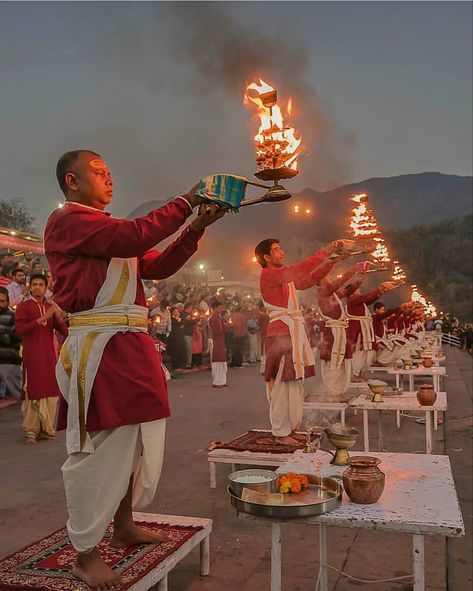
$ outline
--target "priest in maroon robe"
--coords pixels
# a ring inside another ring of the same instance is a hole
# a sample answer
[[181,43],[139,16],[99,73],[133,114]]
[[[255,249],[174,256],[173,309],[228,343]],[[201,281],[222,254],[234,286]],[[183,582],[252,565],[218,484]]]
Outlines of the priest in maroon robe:
[[[56,177],[66,199],[63,207],[55,210],[48,219],[45,231],[45,250],[54,281],[54,299],[62,309],[69,313],[69,336],[62,348],[56,373],[62,394],[69,403],[60,416],[62,428],[67,424],[66,440],[69,456],[62,468],[69,513],[68,534],[78,554],[73,573],[92,588],[109,588],[123,584],[124,580],[104,563],[99,554],[97,547],[110,521],[114,520],[114,532],[110,544],[115,547],[162,542],[167,537],[139,528],[132,520],[132,508],[152,502],[162,466],[165,426],[169,411],[166,383],[153,340],[147,332],[147,311],[142,279],[163,279],[172,275],[194,254],[205,227],[222,217],[224,211],[214,204],[204,206],[194,190],[139,218],[131,220],[113,218],[104,210],[112,200],[114,184],[109,168],[100,155],[90,151],[80,150],[64,154],[58,161]],[[196,204],[200,206],[198,215],[164,251],[153,250],[156,244],[175,233],[186,222]]]

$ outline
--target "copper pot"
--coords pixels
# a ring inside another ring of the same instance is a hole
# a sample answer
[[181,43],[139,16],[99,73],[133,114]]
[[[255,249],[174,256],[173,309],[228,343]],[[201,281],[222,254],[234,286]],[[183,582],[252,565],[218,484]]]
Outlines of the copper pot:
[[432,358],[426,357],[424,357],[422,362],[424,367],[426,368],[430,368],[433,366],[433,362]]
[[417,393],[417,400],[421,406],[433,406],[437,398],[437,393],[433,390],[433,385],[429,384],[423,384]]
[[343,474],[343,483],[345,491],[352,502],[360,504],[372,504],[378,501],[384,489],[385,483],[385,474],[377,467],[381,463],[381,459],[371,456],[354,456],[349,459],[349,466]]

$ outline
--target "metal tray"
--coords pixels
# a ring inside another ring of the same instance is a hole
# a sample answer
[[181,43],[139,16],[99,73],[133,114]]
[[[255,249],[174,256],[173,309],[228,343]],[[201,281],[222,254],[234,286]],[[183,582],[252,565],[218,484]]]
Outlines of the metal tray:
[[228,487],[231,504],[239,511],[261,517],[278,518],[299,518],[319,515],[333,510],[341,504],[343,489],[342,485],[333,477],[308,476],[309,480],[309,488],[305,491],[295,494],[285,494],[285,503],[282,505],[268,505],[244,501],[238,496],[233,494]]

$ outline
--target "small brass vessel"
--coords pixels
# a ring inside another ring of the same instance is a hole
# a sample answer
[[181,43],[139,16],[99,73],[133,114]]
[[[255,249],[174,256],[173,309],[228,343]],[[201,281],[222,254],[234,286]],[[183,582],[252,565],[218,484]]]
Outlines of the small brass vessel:
[[386,391],[387,387],[387,383],[379,380],[368,381],[368,385],[371,391],[374,395],[372,401],[378,403],[383,402],[382,394]]
[[329,428],[324,429],[329,441],[336,449],[332,459],[330,463],[339,466],[346,466],[349,462],[349,457],[348,450],[354,446],[356,442],[358,434],[358,429],[351,427],[343,427],[333,431]]

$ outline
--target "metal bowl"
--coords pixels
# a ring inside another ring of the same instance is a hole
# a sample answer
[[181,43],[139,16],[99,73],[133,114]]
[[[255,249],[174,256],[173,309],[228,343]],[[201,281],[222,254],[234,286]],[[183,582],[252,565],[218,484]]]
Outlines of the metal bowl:
[[[277,492],[277,487],[278,475],[274,471],[263,469],[247,469],[233,472],[229,475],[229,490],[236,496],[241,497],[243,488],[247,488],[255,491],[268,493],[271,492]],[[270,478],[261,482],[254,483],[241,481],[240,483],[237,478],[245,477],[261,477]]]

